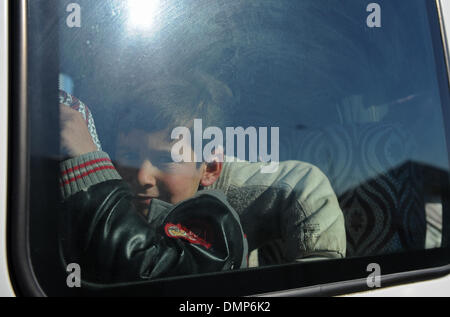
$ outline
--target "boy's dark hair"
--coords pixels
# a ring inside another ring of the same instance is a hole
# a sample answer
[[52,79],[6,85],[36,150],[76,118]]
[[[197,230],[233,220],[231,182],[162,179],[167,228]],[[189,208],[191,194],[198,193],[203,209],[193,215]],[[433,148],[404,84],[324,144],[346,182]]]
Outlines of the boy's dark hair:
[[130,90],[130,97],[117,113],[115,126],[117,135],[122,132],[126,133],[134,129],[139,129],[149,133],[159,131],[167,130],[169,135],[173,128],[180,126],[191,128],[195,119],[202,119],[204,127],[211,126],[224,127],[228,114],[232,113],[233,96],[231,90],[222,82],[209,75],[195,70],[191,73],[166,75],[152,82],[144,82]]

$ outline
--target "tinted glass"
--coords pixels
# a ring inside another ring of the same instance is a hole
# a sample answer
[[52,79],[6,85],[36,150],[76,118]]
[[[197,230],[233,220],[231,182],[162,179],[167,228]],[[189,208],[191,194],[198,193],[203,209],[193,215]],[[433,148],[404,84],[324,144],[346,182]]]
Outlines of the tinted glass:
[[[88,265],[88,280],[111,283],[259,266],[276,265],[305,261],[388,254],[440,247],[445,188],[448,182],[448,158],[443,114],[430,29],[425,1],[378,1],[373,6],[367,1],[210,1],[155,0],[149,1],[80,1],[58,1],[57,28],[53,31],[59,46],[60,131],[52,131],[61,143],[60,200],[68,214],[59,224],[65,232],[61,241],[64,261],[80,264],[82,270]],[[165,267],[173,265],[163,261],[161,274],[153,260],[163,255],[167,243],[174,246],[175,252],[198,252],[220,258],[237,251],[242,261],[197,271],[188,259],[183,269],[173,271]],[[172,214],[181,203],[210,190],[221,191],[226,212],[237,216],[237,228],[223,223],[214,214],[188,207],[171,222],[158,220],[161,215]],[[149,262],[136,277],[121,273],[130,269],[126,261],[109,266],[113,272],[101,271],[103,259],[113,262],[118,241],[134,252],[150,252],[142,237],[149,229],[154,231],[159,251],[143,257],[140,263]],[[127,186],[122,194],[131,201],[122,217],[98,226],[104,213],[115,216],[116,198],[109,198],[122,184]],[[80,219],[73,216],[78,208],[91,210]],[[119,238],[122,230],[136,231],[135,235]],[[95,238],[112,227],[109,237]],[[95,261],[85,255],[98,254]],[[135,241],[143,244],[133,250]]]

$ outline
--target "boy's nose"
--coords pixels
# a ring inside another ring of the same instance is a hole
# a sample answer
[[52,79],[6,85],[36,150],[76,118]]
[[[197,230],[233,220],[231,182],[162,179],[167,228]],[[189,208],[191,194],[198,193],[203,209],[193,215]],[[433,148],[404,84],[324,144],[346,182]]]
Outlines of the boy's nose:
[[145,160],[141,165],[138,171],[137,179],[139,184],[139,185],[144,186],[156,186],[155,170],[154,166],[147,160]]

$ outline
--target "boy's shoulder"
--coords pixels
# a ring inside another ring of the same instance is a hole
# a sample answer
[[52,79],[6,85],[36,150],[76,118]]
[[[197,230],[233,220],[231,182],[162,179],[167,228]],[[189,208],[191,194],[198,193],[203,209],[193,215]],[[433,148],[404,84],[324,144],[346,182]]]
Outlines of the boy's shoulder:
[[297,187],[300,181],[303,187],[314,186],[319,182],[323,182],[325,180],[328,184],[328,179],[324,173],[317,167],[309,163],[301,161],[291,160],[279,162],[276,169],[269,173],[263,172],[262,168],[269,165],[263,162],[233,161],[230,159],[226,159],[223,168],[222,173],[216,182],[210,188],[226,190],[231,186],[238,187],[256,186],[281,188],[288,187],[292,189]]

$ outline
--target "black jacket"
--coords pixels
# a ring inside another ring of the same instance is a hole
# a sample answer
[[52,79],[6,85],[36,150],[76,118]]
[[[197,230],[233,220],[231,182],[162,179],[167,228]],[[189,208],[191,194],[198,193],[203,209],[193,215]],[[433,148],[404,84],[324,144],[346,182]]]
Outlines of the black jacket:
[[69,262],[79,264],[83,273],[83,280],[102,283],[127,282],[188,274],[214,272],[241,268],[247,266],[247,243],[238,216],[221,193],[213,191],[201,191],[197,195],[174,206],[153,200],[148,219],[136,211],[133,205],[131,192],[127,184],[120,180],[109,180],[89,187],[67,198],[63,204],[60,222],[60,238],[62,255],[66,266]]

